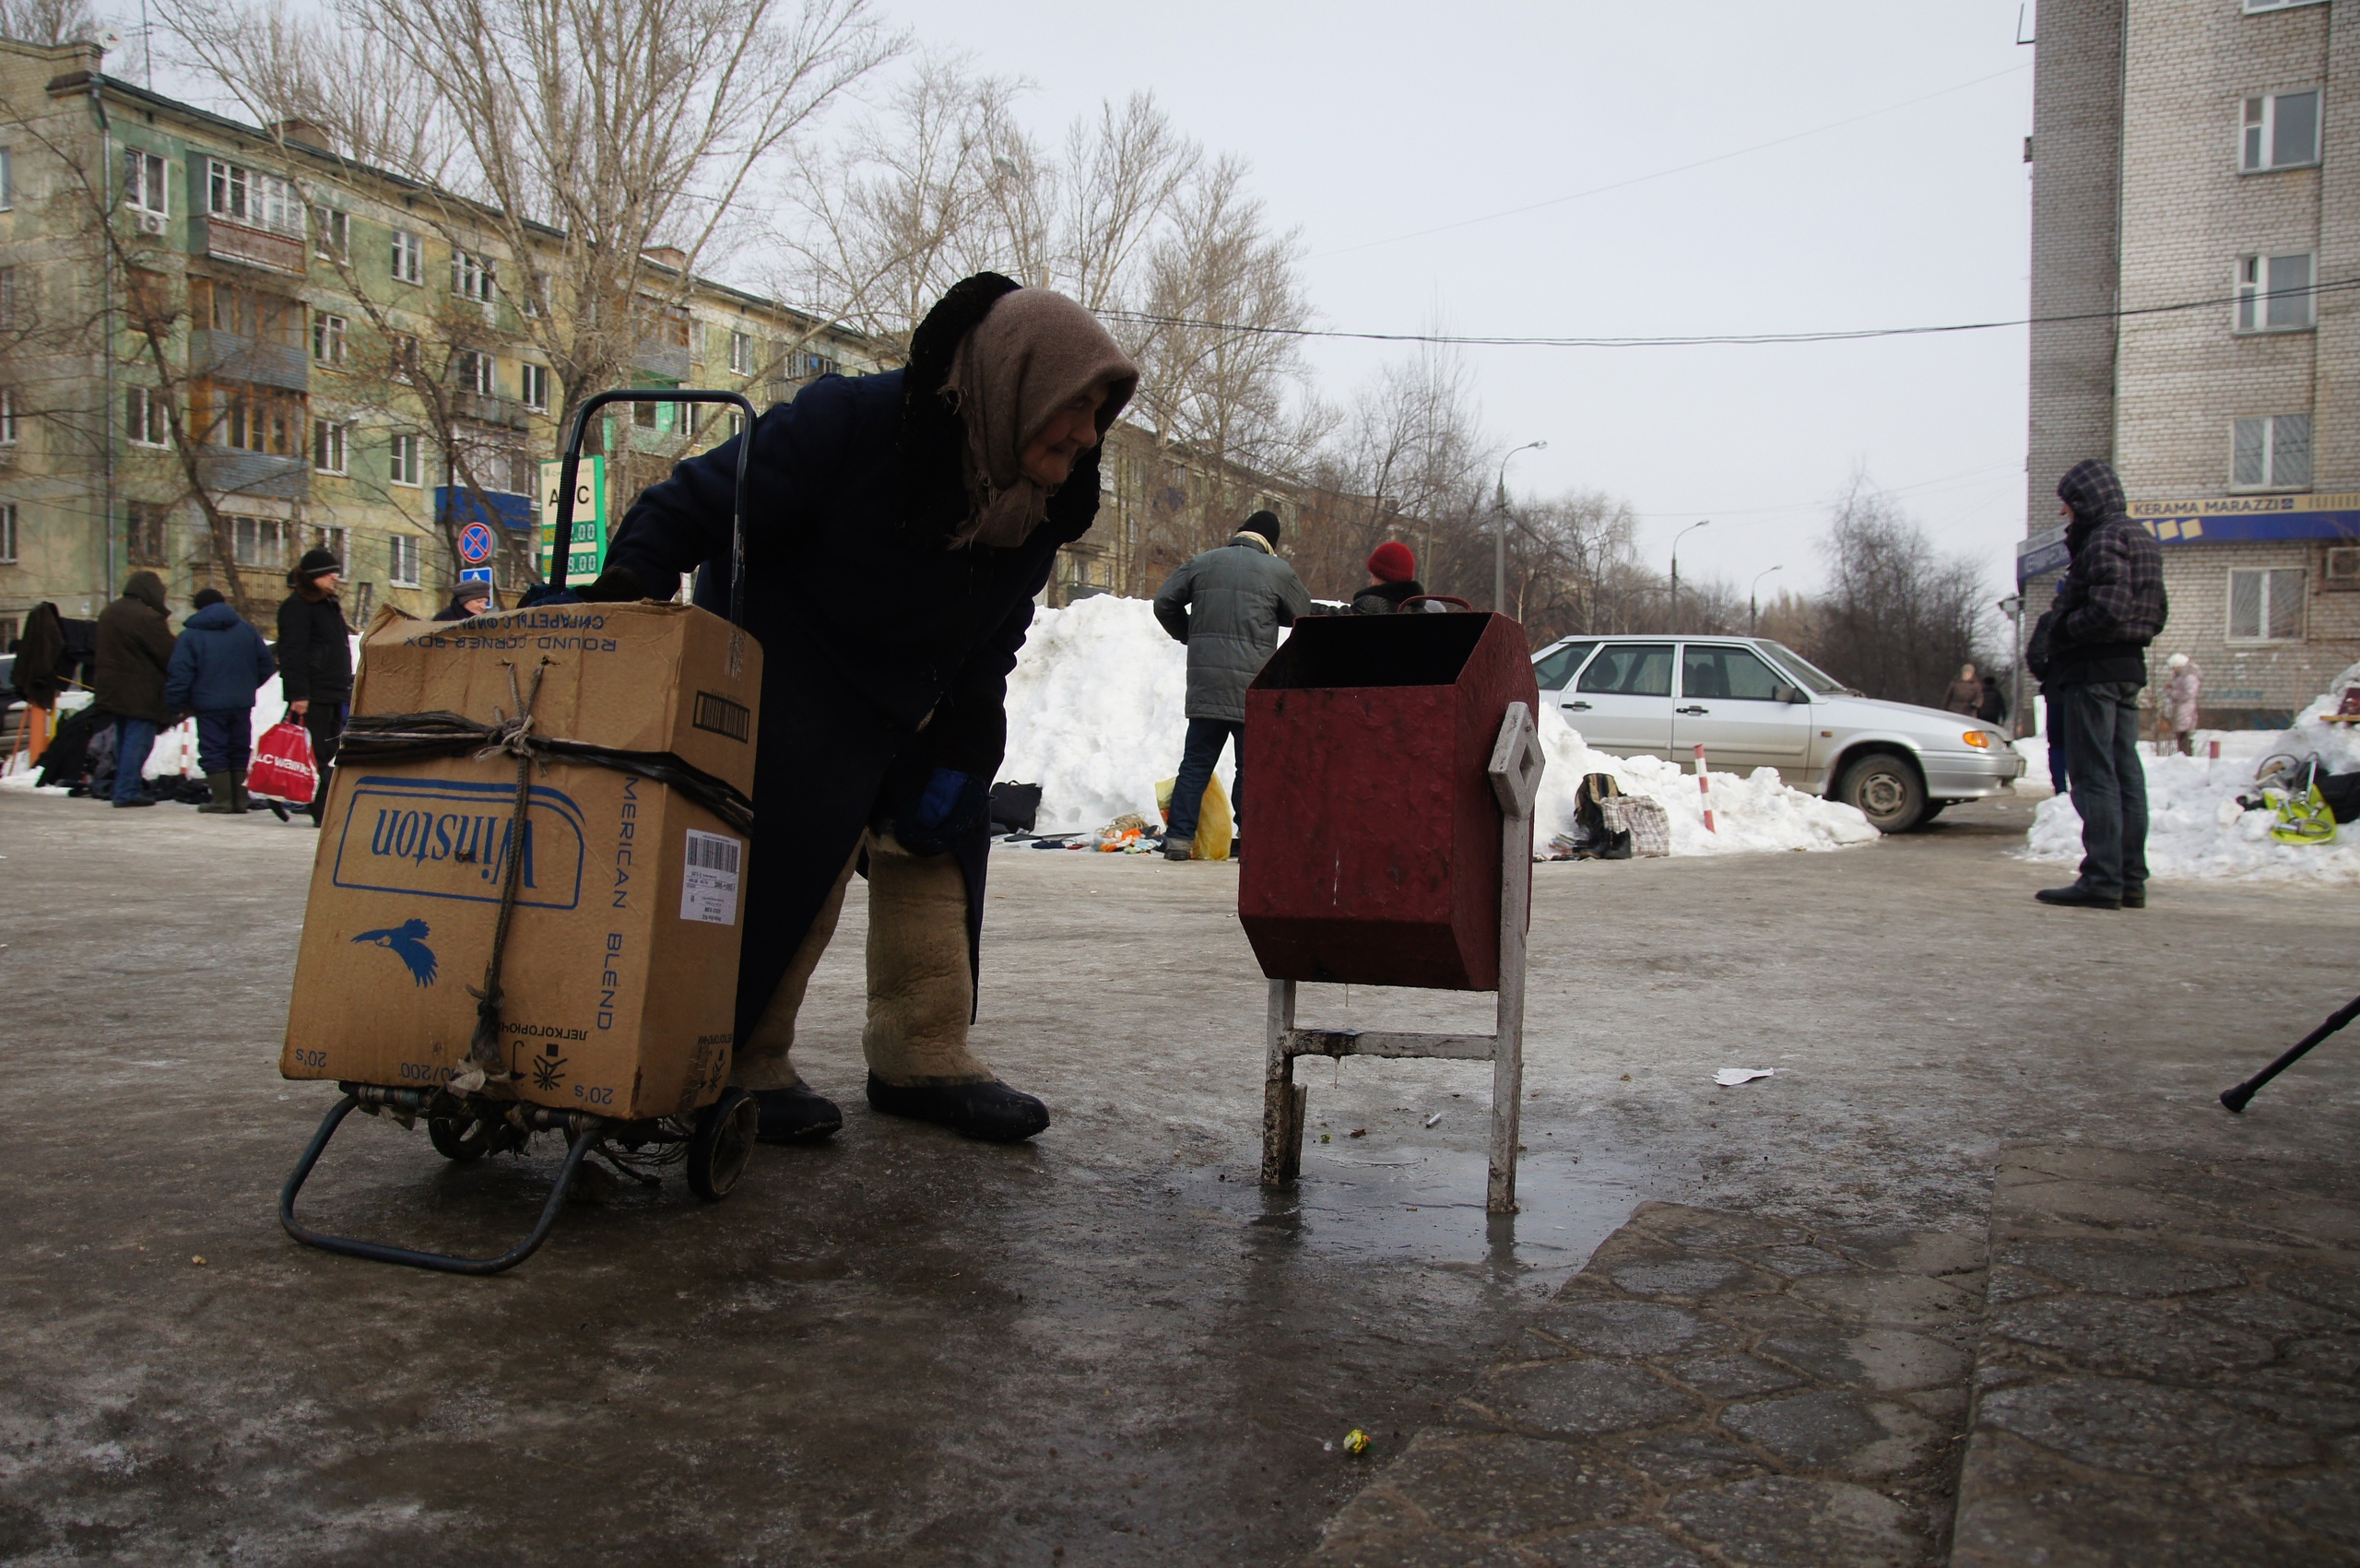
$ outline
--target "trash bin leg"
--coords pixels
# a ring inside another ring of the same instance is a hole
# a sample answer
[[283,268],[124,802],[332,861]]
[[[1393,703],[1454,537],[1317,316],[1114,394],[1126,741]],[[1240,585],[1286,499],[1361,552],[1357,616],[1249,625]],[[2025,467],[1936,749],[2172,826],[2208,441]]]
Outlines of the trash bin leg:
[[1292,1058],[1287,1049],[1287,1033],[1294,1028],[1297,984],[1292,980],[1271,980],[1266,1029],[1267,1056],[1262,1159],[1259,1181],[1268,1188],[1293,1183],[1299,1176],[1307,1091],[1292,1080]]
[[1494,1071],[1486,1208],[1492,1214],[1516,1213],[1515,1185],[1520,1131],[1521,1058],[1531,875],[1534,801],[1545,765],[1530,711],[1521,702],[1511,704],[1502,723],[1489,772],[1503,815],[1500,914],[1500,965],[1493,1063]]

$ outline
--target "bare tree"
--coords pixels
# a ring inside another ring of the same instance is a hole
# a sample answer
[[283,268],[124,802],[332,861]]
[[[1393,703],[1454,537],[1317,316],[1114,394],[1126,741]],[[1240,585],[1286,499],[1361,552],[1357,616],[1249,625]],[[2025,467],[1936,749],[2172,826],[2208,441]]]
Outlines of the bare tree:
[[[293,16],[283,0],[252,0],[219,7],[192,0],[157,0],[197,60],[265,124],[317,120],[348,157],[368,156],[420,184],[451,234],[490,236],[490,249],[519,273],[506,281],[561,389],[560,427],[587,395],[618,381],[683,305],[697,271],[739,237],[763,185],[758,177],[832,102],[900,48],[858,0],[442,0],[431,6],[386,6],[371,0],[335,0],[317,20]],[[649,251],[677,250],[677,265],[650,264]]]
[[1985,626],[1980,567],[1969,558],[1941,558],[1927,535],[1889,495],[1876,490],[1861,474],[1838,501],[1822,550],[1828,565],[1829,587],[1820,598],[1818,637],[1803,651],[1836,677],[1872,696],[1939,706],[1944,688],[1962,664],[1976,660]]

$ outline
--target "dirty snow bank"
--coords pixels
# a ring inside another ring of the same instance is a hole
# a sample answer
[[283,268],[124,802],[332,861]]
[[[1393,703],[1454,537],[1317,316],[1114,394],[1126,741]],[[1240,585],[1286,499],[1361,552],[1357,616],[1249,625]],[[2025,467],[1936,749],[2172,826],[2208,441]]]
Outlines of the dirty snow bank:
[[[2243,878],[2281,881],[2360,882],[2360,825],[2346,826],[2330,842],[2315,844],[2286,844],[2269,837],[2274,812],[2240,810],[2235,798],[2254,789],[2258,762],[2273,756],[2319,757],[2330,773],[2360,770],[2360,726],[2325,724],[2319,715],[2334,712],[2341,691],[2360,681],[2360,665],[2354,666],[2302,712],[2292,728],[2279,733],[2253,732],[2235,749],[2243,754],[2212,762],[2204,757],[2143,755],[2150,815],[2147,854],[2151,876],[2160,878]],[[2029,860],[2077,864],[2082,856],[2081,820],[2069,797],[2056,796],[2038,804],[2023,855]]]
[[[1186,651],[1154,621],[1150,602],[1102,595],[1061,609],[1041,609],[1008,685],[1009,746],[1000,778],[1042,784],[1039,831],[1084,831],[1132,811],[1155,820],[1154,784],[1175,772],[1185,732]],[[1611,772],[1628,793],[1648,795],[1666,806],[1675,855],[1831,847],[1873,841],[1878,835],[1857,810],[1788,788],[1766,768],[1745,779],[1717,772],[1710,776],[1718,833],[1706,833],[1694,777],[1658,759],[1614,759],[1591,750],[1554,709],[1544,709],[1540,723],[1548,761],[1538,808],[1537,845],[1573,826],[1575,792],[1586,772]],[[1224,788],[1234,782],[1224,760]]]

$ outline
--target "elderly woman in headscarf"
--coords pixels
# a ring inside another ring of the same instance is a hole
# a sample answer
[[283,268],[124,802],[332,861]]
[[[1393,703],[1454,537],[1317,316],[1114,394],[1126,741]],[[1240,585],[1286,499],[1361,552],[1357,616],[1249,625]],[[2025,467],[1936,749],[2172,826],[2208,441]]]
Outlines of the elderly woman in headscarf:
[[684,571],[697,570],[697,603],[726,610],[736,441],[749,438],[745,619],[763,651],[753,838],[740,960],[733,1081],[754,1094],[767,1142],[821,1139],[842,1126],[837,1105],[806,1085],[789,1061],[796,1014],[857,867],[869,877],[868,1008],[863,1038],[871,1107],[998,1142],[1028,1138],[1049,1124],[1043,1102],[1003,1084],[967,1044],[976,996],[989,786],[1006,745],[1005,687],[1058,548],[1089,530],[1099,504],[1099,444],[1137,385],[1138,370],[1085,309],[1060,295],[985,273],[957,284],[916,329],[907,368],[864,377],[824,376],[761,417],[750,432],[679,465],[631,508],[611,543],[606,572],[582,595],[592,601],[669,596]]

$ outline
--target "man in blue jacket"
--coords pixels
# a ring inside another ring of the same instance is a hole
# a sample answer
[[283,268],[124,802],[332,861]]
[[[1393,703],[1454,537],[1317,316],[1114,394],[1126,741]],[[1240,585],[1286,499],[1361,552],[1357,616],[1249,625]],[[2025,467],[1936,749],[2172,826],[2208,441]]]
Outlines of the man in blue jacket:
[[1000,1142],[1031,1138],[1049,1122],[1043,1102],[1003,1083],[966,1046],[977,973],[989,786],[1006,746],[1005,686],[1059,547],[1088,531],[1098,507],[1098,445],[1136,385],[1138,371],[1085,310],[1064,297],[985,273],[958,284],[916,329],[906,370],[855,378],[825,376],[711,453],[685,461],[634,502],[613,538],[606,572],[581,595],[594,602],[670,596],[682,572],[698,569],[697,603],[726,614],[738,441],[749,439],[745,626],[763,650],[751,857],[740,962],[733,1081],[755,1094],[765,1141],[815,1140],[841,1127],[838,1107],[808,1087],[788,1062],[796,1014],[858,863],[870,876],[867,1095],[873,1108]]
[[200,766],[212,795],[198,809],[203,814],[242,814],[250,809],[245,779],[252,751],[252,714],[256,690],[277,673],[277,662],[262,635],[230,606],[218,591],[206,587],[194,595],[194,612],[185,622],[167,668],[166,704],[173,712],[195,714]]

